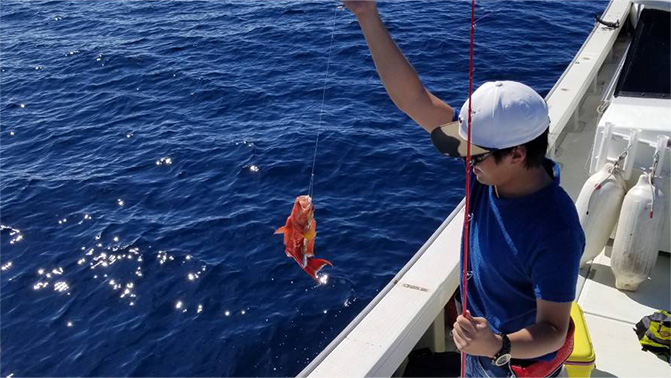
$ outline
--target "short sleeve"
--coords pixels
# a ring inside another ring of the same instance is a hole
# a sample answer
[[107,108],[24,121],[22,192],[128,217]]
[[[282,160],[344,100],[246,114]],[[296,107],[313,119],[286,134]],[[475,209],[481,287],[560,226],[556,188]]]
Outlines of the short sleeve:
[[459,120],[460,110],[456,108],[453,108],[453,115],[452,122],[455,122]]
[[556,232],[551,238],[547,238],[534,257],[531,267],[531,274],[535,298],[553,302],[570,302],[574,300],[580,260],[584,246],[584,239],[581,234],[571,230]]

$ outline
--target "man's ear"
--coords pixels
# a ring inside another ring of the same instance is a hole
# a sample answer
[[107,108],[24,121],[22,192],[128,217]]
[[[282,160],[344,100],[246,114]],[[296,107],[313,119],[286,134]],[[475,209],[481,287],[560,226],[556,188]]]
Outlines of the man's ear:
[[524,163],[526,159],[526,155],[527,151],[525,146],[517,146],[512,150],[510,156],[510,160],[511,164],[524,164]]

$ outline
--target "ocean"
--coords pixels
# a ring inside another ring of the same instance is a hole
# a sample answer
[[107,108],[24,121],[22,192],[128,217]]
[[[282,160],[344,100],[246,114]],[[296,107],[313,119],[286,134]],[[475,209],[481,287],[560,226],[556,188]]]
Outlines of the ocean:
[[[438,155],[425,132],[400,112],[386,96],[354,16],[335,1],[260,0],[194,1],[1,1],[0,8],[0,374],[4,376],[106,376],[294,376],[374,298],[458,204],[463,194],[464,164]],[[519,80],[546,95],[591,31],[594,14],[605,10],[606,1],[477,1],[474,85],[491,80]],[[470,1],[381,1],[378,9],[394,37],[432,93],[459,108],[467,96]],[[307,193],[314,159],[314,213],[317,221],[316,255],[334,263],[322,271],[329,279],[319,286],[285,255],[281,237],[272,233],[286,221],[296,196]]]

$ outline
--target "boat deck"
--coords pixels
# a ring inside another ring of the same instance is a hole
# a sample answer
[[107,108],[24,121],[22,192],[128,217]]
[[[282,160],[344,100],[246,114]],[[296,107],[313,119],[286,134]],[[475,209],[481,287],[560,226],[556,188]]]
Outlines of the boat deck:
[[671,367],[668,362],[657,357],[653,353],[642,350],[638,339],[633,329],[636,323],[643,317],[651,314],[659,309],[670,309],[671,283],[669,272],[671,261],[668,254],[661,253],[650,279],[642,284],[636,292],[619,291],[615,287],[615,279],[610,267],[610,246],[592,262],[587,273],[587,277],[577,302],[582,307],[596,356],[596,367],[591,377],[671,377]]

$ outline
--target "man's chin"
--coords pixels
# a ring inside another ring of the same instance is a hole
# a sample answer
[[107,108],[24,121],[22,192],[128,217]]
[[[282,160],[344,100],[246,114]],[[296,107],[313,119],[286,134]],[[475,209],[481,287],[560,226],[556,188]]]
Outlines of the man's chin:
[[475,176],[477,181],[484,185],[491,185],[491,183],[486,180],[482,175],[476,173]]

